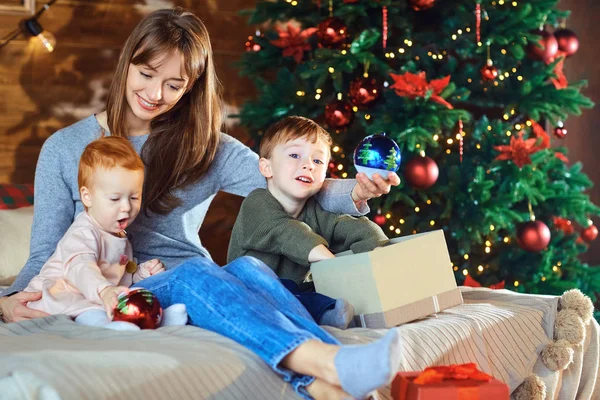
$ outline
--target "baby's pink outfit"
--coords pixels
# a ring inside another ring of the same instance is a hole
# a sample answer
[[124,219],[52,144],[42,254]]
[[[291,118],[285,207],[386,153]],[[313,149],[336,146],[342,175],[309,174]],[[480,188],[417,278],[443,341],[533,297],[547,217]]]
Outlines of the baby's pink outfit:
[[39,275],[33,278],[24,291],[41,291],[43,296],[40,300],[28,303],[28,307],[52,314],[64,314],[75,317],[87,310],[104,308],[98,293],[108,285],[121,285],[129,287],[134,283],[151,275],[143,268],[139,268],[135,275],[125,272],[125,267],[128,261],[133,261],[132,246],[126,237],[120,238],[101,228],[87,212],[81,212],[58,244],[56,250],[40,271]]

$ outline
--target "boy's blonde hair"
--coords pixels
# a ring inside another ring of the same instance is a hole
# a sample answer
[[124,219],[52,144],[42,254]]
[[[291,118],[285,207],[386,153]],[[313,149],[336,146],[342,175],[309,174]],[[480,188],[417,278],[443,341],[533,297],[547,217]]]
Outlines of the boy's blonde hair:
[[130,170],[144,170],[144,164],[139,156],[128,140],[122,137],[112,136],[106,136],[90,143],[85,149],[81,156],[78,171],[78,185],[80,190],[84,186],[91,190],[92,186],[92,176],[97,169],[110,169],[116,167],[120,167]]
[[301,138],[305,138],[314,144],[317,140],[322,140],[327,146],[328,151],[327,158],[331,157],[330,148],[332,144],[332,139],[328,132],[311,119],[300,116],[289,116],[268,127],[262,138],[259,151],[260,157],[267,159],[271,157],[272,152],[275,146],[286,143],[293,140]]

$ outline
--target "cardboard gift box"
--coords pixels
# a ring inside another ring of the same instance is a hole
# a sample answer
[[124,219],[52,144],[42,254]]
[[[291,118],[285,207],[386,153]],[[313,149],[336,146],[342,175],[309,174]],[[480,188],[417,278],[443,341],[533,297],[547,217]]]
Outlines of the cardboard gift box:
[[[424,372],[399,372],[392,383],[391,393],[393,400],[437,400],[441,399],[448,400],[509,400],[509,389],[506,384],[476,369],[476,364],[459,365],[427,368]],[[472,371],[465,374],[464,371]]]
[[443,231],[437,230],[429,232],[392,239],[389,245],[377,248],[370,252],[355,254],[349,251],[337,254],[335,258],[324,260],[311,265],[312,278],[317,292],[333,298],[345,298],[354,308],[356,326],[372,328],[388,328],[419,319],[457,305],[462,304],[463,300],[455,279]]

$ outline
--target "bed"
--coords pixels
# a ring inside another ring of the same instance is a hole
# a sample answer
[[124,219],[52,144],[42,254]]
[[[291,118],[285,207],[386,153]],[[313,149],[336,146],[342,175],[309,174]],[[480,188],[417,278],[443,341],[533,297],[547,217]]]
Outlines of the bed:
[[[132,399],[298,399],[297,395],[255,355],[226,337],[192,326],[162,328],[137,332],[120,332],[78,325],[65,316],[53,316],[19,323],[0,324],[0,399]],[[515,399],[600,399],[599,361],[600,357],[600,326],[591,318],[579,318],[566,304],[566,294],[561,297],[519,294],[506,290],[461,287],[464,304],[417,321],[399,326],[403,356],[399,367],[401,371],[421,370],[428,366],[475,362],[481,370],[506,383]],[[26,257],[32,210],[24,208],[17,212],[0,210],[0,231],[13,223],[10,234],[0,232],[0,285],[17,272],[5,269],[17,264],[13,257]],[[345,330],[326,328],[345,344],[367,343],[384,335],[386,331],[360,328]],[[580,321],[580,335],[574,338],[562,336],[562,327],[570,321]],[[0,186],[0,198],[6,194],[30,190],[24,186],[8,190]],[[391,399],[390,387],[379,390],[380,399]],[[16,203],[26,206],[33,196],[26,193]],[[569,312],[573,319],[562,318]]]

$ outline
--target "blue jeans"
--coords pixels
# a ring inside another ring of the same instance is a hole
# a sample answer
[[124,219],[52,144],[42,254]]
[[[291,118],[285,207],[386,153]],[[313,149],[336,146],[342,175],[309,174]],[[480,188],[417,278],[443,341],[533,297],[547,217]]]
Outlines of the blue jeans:
[[235,341],[252,351],[261,358],[302,396],[308,397],[305,387],[313,381],[314,377],[298,374],[279,365],[282,360],[302,343],[312,339],[331,344],[339,344],[339,341],[318,326],[302,305],[281,283],[273,271],[260,261],[251,257],[239,258],[222,268],[206,258],[198,257],[189,260],[177,267],[146,279],[135,285],[152,291],[158,298],[163,308],[178,303],[186,304],[190,324],[218,333]]

